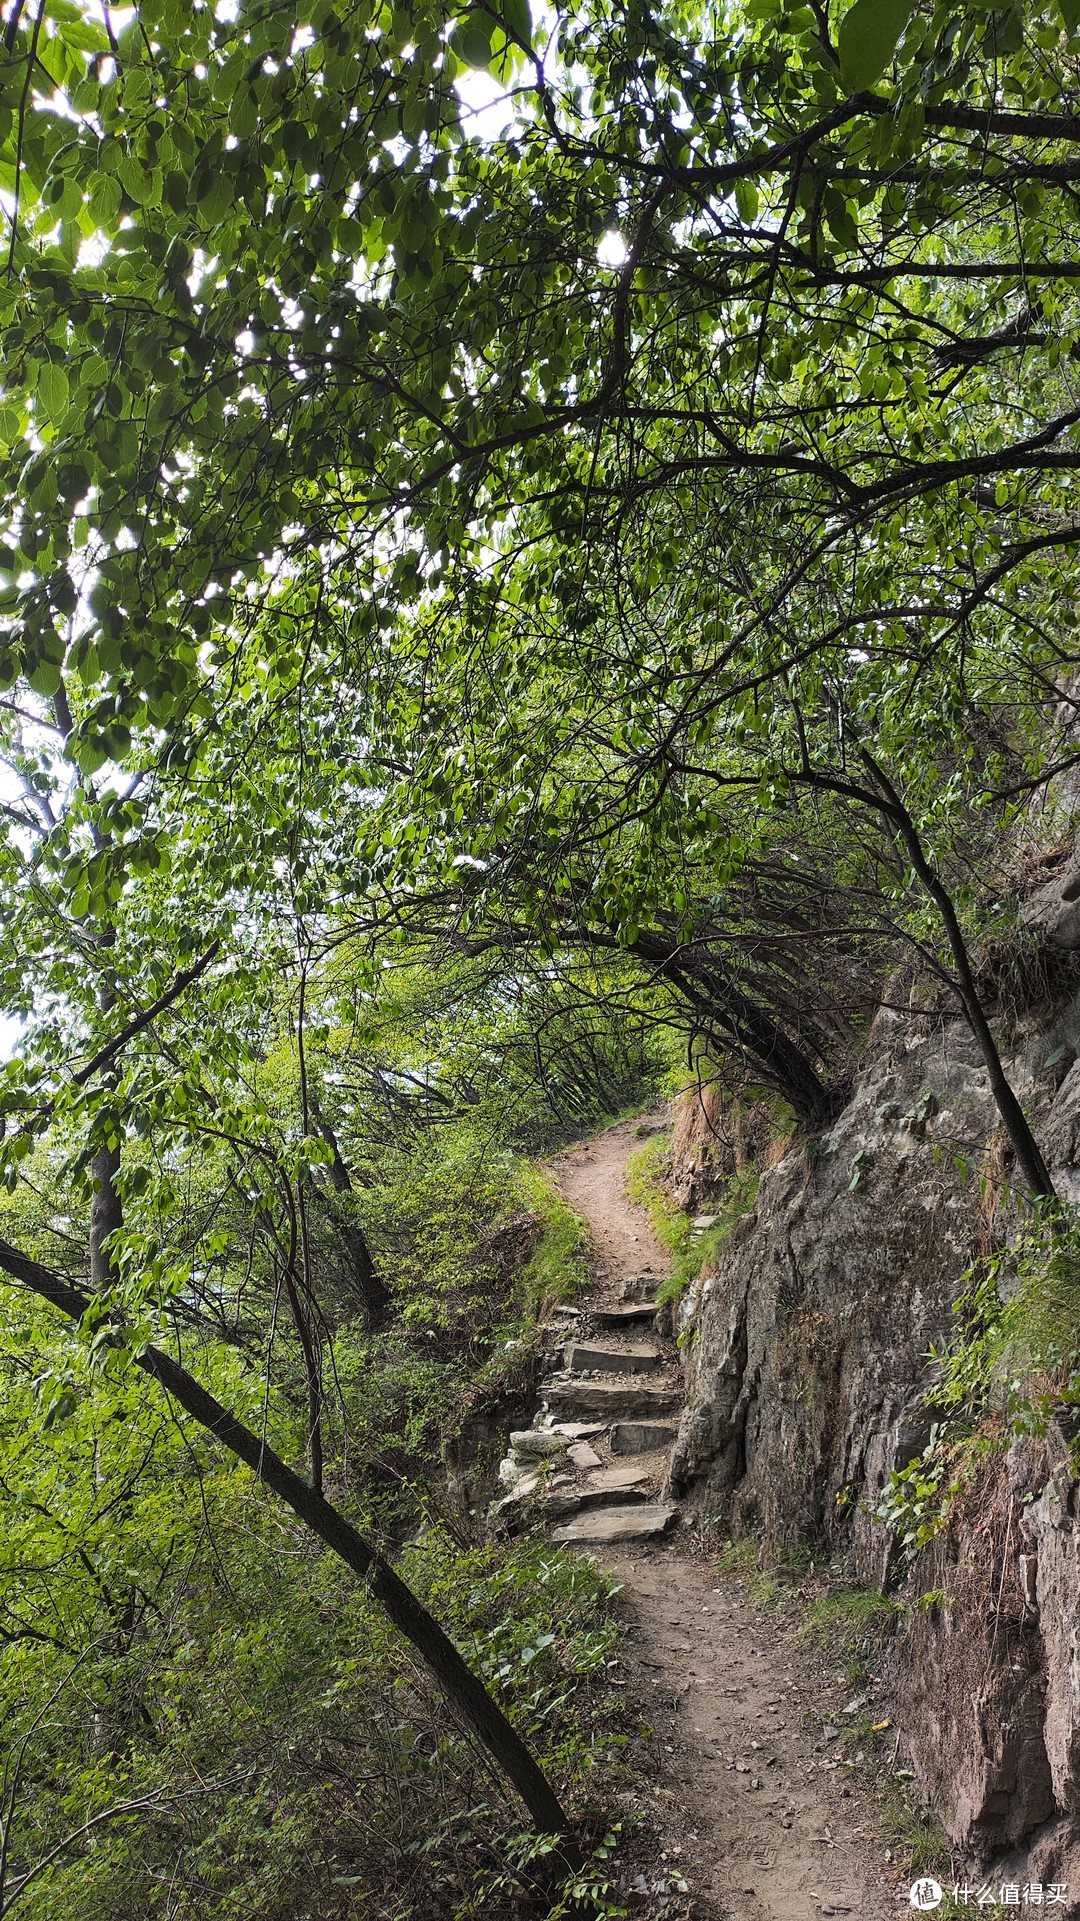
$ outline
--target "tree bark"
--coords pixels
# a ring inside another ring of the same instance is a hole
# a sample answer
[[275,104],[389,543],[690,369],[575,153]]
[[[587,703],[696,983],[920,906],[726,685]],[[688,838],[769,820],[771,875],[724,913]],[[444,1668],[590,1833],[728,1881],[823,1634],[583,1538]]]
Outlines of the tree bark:
[[115,1283],[115,1275],[105,1243],[109,1235],[121,1227],[123,1222],[122,1205],[115,1185],[121,1159],[120,1147],[101,1146],[94,1155],[91,1165],[93,1188],[91,1203],[89,1248],[90,1262],[90,1282],[93,1293],[106,1293]]
[[[301,1522],[362,1580],[400,1633],[409,1640],[453,1707],[519,1794],[539,1832],[561,1837],[560,1862],[571,1871],[582,1858],[557,1795],[531,1752],[444,1631],[391,1566],[333,1505],[295,1473],[263,1440],[205,1390],[192,1375],[161,1349],[150,1347],[134,1358],[142,1369],[291,1508]],[[90,1305],[90,1297],[7,1242],[0,1239],[0,1269],[72,1320],[79,1321]]]
[[[385,1324],[390,1314],[391,1296],[377,1269],[365,1236],[357,1223],[349,1218],[347,1207],[324,1196],[328,1215],[341,1239],[348,1257],[354,1289],[362,1305],[369,1331],[375,1331]],[[331,1151],[332,1159],[329,1166],[330,1183],[336,1197],[352,1196],[353,1183],[341,1153],[336,1133],[312,1096],[312,1112],[319,1132]]]

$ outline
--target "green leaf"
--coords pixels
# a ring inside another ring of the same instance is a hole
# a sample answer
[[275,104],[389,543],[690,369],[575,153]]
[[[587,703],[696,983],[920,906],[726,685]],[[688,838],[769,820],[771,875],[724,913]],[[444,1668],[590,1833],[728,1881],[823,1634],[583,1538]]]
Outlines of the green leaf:
[[469,66],[477,68],[487,67],[492,60],[491,25],[480,17],[471,16],[456,27],[452,36],[452,45],[459,58]]
[[27,676],[30,687],[47,698],[54,696],[59,689],[61,678],[61,671],[58,665],[46,659],[41,659]]
[[735,190],[735,201],[740,218],[749,225],[756,220],[759,208],[759,198],[757,186],[752,179],[738,181]]
[[1071,33],[1080,25],[1080,0],[1058,0],[1059,11],[1067,31]]
[[914,10],[914,0],[856,0],[839,26],[838,45],[843,83],[854,93],[870,87],[881,77],[890,61],[902,34]]
[[63,415],[68,402],[69,388],[67,373],[63,367],[53,362],[47,362],[42,367],[38,376],[37,399],[39,409],[46,419],[54,422]]
[[109,758],[108,748],[99,733],[88,733],[68,741],[67,753],[84,774],[90,775],[97,771]]
[[531,44],[533,28],[529,0],[503,0],[502,16],[511,35],[526,45]]
[[115,176],[100,171],[91,176],[89,204],[89,211],[93,219],[99,224],[106,227],[110,226],[119,212],[122,198],[120,183]]
[[126,154],[121,157],[116,170],[119,179],[132,201],[139,205],[147,204],[160,197],[160,187],[140,160],[133,155]]
[[840,246],[847,248],[855,245],[858,237],[857,221],[850,205],[838,191],[831,189],[824,195],[824,206],[826,221],[830,231]]

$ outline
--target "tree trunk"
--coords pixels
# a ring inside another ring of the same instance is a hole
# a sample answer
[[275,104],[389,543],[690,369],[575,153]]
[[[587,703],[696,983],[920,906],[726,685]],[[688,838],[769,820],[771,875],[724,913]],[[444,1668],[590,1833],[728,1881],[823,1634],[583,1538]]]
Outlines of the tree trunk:
[[957,976],[956,987],[964,1012],[987,1068],[992,1093],[1013,1147],[1017,1162],[1032,1193],[1039,1198],[1056,1202],[1058,1197],[1037,1141],[1008,1077],[978,993],[963,932],[953,901],[926,853],[914,821],[889,778],[865,748],[860,750],[861,758],[886,798],[883,810],[900,834],[913,868],[937,908],[943,922]]
[[[338,1205],[325,1196],[328,1215],[346,1250],[354,1289],[361,1303],[369,1331],[375,1331],[389,1319],[391,1300],[389,1292],[377,1270],[365,1236],[357,1223],[349,1218],[347,1205]],[[331,1184],[335,1195],[344,1197],[353,1195],[353,1184],[341,1152],[335,1131],[312,1098],[312,1110],[318,1130],[333,1154],[329,1169]]]
[[[305,1483],[258,1435],[212,1397],[186,1370],[160,1349],[150,1347],[134,1358],[192,1417],[243,1462],[358,1576],[384,1609],[392,1624],[407,1638],[464,1722],[517,1790],[539,1832],[561,1837],[560,1862],[570,1872],[582,1858],[557,1796],[532,1753],[443,1630],[392,1567],[324,1497]],[[79,1321],[90,1305],[89,1297],[15,1247],[0,1239],[0,1269],[73,1320]]]
[[107,1293],[114,1283],[115,1277],[110,1258],[104,1244],[109,1235],[122,1226],[122,1206],[116,1185],[121,1159],[121,1148],[102,1146],[94,1155],[91,1165],[93,1188],[90,1219],[90,1282],[93,1293]]

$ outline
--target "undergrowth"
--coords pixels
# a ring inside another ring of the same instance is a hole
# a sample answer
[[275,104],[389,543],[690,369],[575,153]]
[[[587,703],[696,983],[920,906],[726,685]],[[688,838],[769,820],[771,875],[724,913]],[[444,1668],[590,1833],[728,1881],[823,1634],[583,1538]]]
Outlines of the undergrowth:
[[573,1300],[588,1284],[587,1235],[584,1225],[564,1199],[551,1175],[535,1164],[521,1163],[518,1169],[518,1184],[525,1203],[538,1226],[538,1238],[522,1275],[521,1292],[524,1304],[539,1313],[545,1305]]
[[937,1376],[924,1404],[937,1415],[926,1447],[911,1462],[894,1472],[873,1513],[892,1533],[907,1564],[932,1541],[986,1456],[1002,1452],[1017,1436],[1043,1433],[1051,1417],[1063,1417],[1071,1430],[1080,1401],[1080,1225],[1050,1214],[1033,1217],[1007,1247],[976,1262],[965,1274],[954,1308],[956,1324],[951,1340],[930,1349],[927,1359]]
[[[65,1800],[19,1807],[13,1833],[23,1855],[45,1855],[58,1836],[122,1797],[137,1811],[126,1823],[102,1821],[93,1848],[62,1847],[26,1905],[29,1921],[164,1921],[178,1913],[196,1921],[448,1921],[548,1921],[560,1899],[541,1887],[543,1838],[523,1831],[524,1811],[462,1729],[435,1687],[361,1587],[328,1555],[312,1554],[267,1501],[253,1501],[244,1482],[219,1472],[208,1492],[219,1524],[236,1508],[244,1529],[217,1526],[214,1547],[185,1570],[190,1638],[178,1631],[160,1652],[168,1684],[156,1726],[132,1722],[122,1752],[89,1758],[79,1725],[84,1699],[74,1687],[54,1701],[52,1739],[66,1741]],[[610,1579],[595,1565],[533,1541],[463,1552],[449,1537],[430,1530],[404,1557],[408,1578],[442,1620],[547,1769],[587,1851],[572,1912],[582,1921],[625,1913],[612,1896],[611,1858],[621,1839],[608,1820],[626,1743],[621,1699],[606,1683],[616,1633]],[[146,1685],[146,1649],[135,1647],[125,1659],[134,1686]]]
[[544,1169],[512,1152],[494,1149],[477,1129],[446,1129],[423,1156],[389,1156],[383,1188],[368,1207],[366,1224],[401,1312],[385,1331],[372,1337],[356,1324],[339,1329],[335,1347],[335,1423],[346,1437],[350,1480],[375,1492],[384,1524],[397,1532],[439,1502],[445,1449],[469,1414],[530,1395],[542,1346],[538,1325],[545,1305],[571,1299],[587,1282],[585,1229]]
[[719,1198],[707,1210],[717,1217],[711,1227],[695,1231],[693,1217],[670,1201],[664,1178],[664,1164],[670,1143],[663,1135],[648,1140],[627,1162],[627,1191],[631,1199],[649,1211],[656,1236],[672,1257],[672,1270],[655,1292],[658,1305],[675,1304],[695,1280],[715,1264],[736,1223],[751,1209],[757,1192],[758,1174],[748,1165],[731,1176]]

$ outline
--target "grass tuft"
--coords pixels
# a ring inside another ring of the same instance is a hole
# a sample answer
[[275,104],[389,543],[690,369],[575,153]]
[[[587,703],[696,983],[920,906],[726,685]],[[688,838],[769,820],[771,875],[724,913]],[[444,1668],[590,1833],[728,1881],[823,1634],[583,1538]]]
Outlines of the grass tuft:
[[731,1538],[724,1543],[716,1557],[717,1571],[723,1574],[747,1575],[756,1572],[759,1564],[757,1543],[752,1537]]
[[674,1304],[700,1275],[714,1265],[736,1224],[751,1208],[757,1193],[758,1175],[750,1166],[732,1176],[721,1198],[708,1210],[717,1214],[715,1226],[700,1233],[694,1230],[691,1216],[668,1199],[664,1177],[664,1163],[669,1144],[665,1136],[650,1138],[627,1162],[627,1191],[631,1199],[648,1210],[656,1236],[672,1257],[672,1272],[658,1287],[655,1297],[658,1305]]

